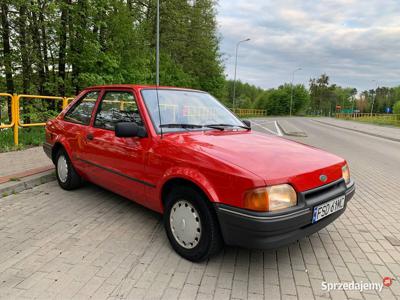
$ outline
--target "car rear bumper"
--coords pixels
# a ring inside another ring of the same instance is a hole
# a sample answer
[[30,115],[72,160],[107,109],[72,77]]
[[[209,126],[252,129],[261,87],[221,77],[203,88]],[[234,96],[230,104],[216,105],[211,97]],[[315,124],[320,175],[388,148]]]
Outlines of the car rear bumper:
[[[316,189],[299,195],[299,204],[300,208],[290,212],[277,214],[252,212],[248,210],[238,208],[222,204],[216,204],[216,210],[225,244],[248,248],[269,249],[275,249],[293,242],[318,231],[325,227],[343,214],[347,206],[347,202],[351,199],[355,191],[355,185],[353,181],[347,188],[343,180],[341,180],[327,185],[325,189],[319,195],[315,196],[315,191],[321,190],[321,188]],[[344,208],[312,224],[313,207],[335,198],[345,194],[345,204]],[[314,195],[308,198],[307,195]]]
[[52,145],[49,143],[45,142],[43,145],[43,149],[47,156],[51,159],[52,159]]

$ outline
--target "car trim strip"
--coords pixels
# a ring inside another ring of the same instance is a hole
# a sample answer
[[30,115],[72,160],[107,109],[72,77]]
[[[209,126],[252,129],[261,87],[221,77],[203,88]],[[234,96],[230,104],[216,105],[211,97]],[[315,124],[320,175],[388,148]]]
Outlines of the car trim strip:
[[86,163],[102,169],[104,170],[120,176],[144,185],[154,188],[156,187],[156,185],[130,176],[124,174],[113,170],[97,164],[80,158],[77,158],[77,159]]
[[224,211],[230,213],[246,217],[254,219],[265,220],[278,219],[284,217],[300,215],[306,214],[310,212],[311,210],[312,209],[308,208],[298,211],[287,214],[280,215],[274,216],[256,216],[239,212],[229,209],[221,207],[219,207],[218,210]]

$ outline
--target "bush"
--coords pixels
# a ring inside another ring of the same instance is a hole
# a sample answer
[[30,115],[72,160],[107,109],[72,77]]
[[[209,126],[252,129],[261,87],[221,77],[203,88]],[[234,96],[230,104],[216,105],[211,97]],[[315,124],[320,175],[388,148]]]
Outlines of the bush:
[[397,101],[393,106],[393,113],[396,114],[400,114],[400,101]]

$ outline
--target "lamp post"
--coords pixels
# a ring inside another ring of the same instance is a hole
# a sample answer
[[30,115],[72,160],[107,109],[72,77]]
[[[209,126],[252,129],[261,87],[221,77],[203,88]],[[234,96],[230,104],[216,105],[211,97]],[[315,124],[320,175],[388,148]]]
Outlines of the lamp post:
[[376,97],[378,85],[378,81],[377,80],[373,80],[371,81],[376,83],[376,87],[374,95],[372,104],[371,108],[371,112],[370,113],[371,117],[372,117],[374,105]]
[[159,86],[159,57],[160,31],[160,4],[159,0],[157,0],[157,11],[156,30],[156,36],[157,34],[156,41],[156,86]]
[[235,107],[235,101],[236,85],[236,81],[237,67],[238,53],[238,49],[241,43],[245,42],[250,41],[250,38],[249,38],[242,40],[238,42],[237,42],[236,46],[235,57],[235,65],[234,74],[233,91],[233,101],[232,99],[233,110]]
[[290,106],[290,116],[292,116],[292,111],[293,95],[293,88],[294,76],[296,71],[302,70],[302,68],[299,68],[295,69],[292,73],[291,89],[291,93]]

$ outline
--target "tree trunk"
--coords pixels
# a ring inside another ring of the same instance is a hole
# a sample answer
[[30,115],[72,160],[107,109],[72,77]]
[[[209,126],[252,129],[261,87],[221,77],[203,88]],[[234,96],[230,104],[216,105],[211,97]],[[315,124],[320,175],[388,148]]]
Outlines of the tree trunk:
[[[12,68],[12,52],[10,44],[10,29],[8,17],[8,5],[2,1],[1,6],[1,17],[2,31],[3,53],[3,61],[5,72],[7,92],[11,94],[15,92],[13,77]],[[11,99],[8,99],[8,112],[9,122],[12,118],[12,114]]]
[[29,60],[28,56],[26,26],[26,5],[22,4],[19,8],[18,28],[19,34],[19,43],[21,56],[22,78],[22,89],[24,94],[28,94],[30,85],[30,74],[31,76]]
[[[45,80],[45,76],[44,65],[41,48],[41,38],[39,28],[39,23],[37,15],[34,9],[32,9],[31,16],[31,32],[33,41],[33,45],[34,55],[36,60],[38,77],[38,93],[41,95],[45,95],[45,86],[44,88]],[[32,1],[32,6],[36,6],[37,4]]]
[[60,96],[65,96],[66,91],[65,90],[65,85],[66,75],[65,70],[66,56],[67,34],[67,25],[69,5],[70,0],[66,0],[62,4],[61,15],[61,22],[60,20],[61,25],[59,39],[60,39],[59,44],[59,52],[58,71],[59,83],[58,88]]

